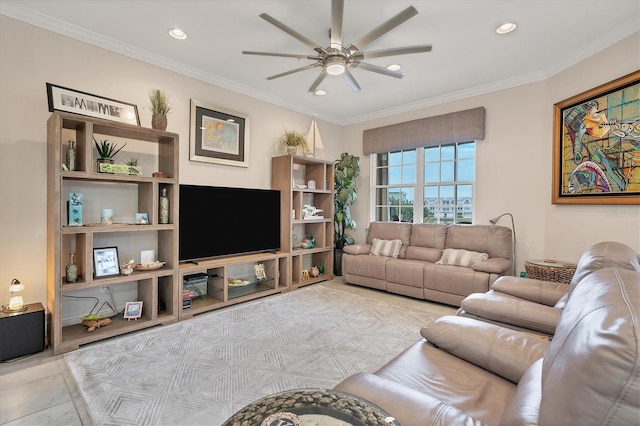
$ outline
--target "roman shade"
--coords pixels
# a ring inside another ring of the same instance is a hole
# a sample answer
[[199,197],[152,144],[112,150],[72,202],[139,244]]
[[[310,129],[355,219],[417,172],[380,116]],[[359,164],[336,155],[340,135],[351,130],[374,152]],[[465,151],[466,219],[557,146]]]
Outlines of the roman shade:
[[405,150],[451,143],[472,141],[484,139],[485,131],[485,107],[477,108],[414,120],[367,130],[363,131],[363,154],[369,154]]

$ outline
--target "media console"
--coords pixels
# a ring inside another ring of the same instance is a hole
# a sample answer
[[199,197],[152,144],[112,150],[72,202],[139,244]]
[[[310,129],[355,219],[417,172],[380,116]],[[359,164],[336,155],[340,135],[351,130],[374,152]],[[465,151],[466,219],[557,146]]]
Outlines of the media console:
[[179,320],[190,318],[195,315],[239,303],[282,292],[288,291],[287,278],[290,266],[288,253],[278,251],[255,254],[240,255],[200,261],[196,263],[184,263],[179,265],[179,278],[181,285],[181,299],[179,314]]

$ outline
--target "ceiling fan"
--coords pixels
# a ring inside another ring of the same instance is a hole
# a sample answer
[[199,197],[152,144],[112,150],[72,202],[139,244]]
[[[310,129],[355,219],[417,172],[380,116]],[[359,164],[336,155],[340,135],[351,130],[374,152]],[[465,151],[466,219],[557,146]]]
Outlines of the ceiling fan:
[[342,75],[353,90],[357,92],[361,88],[349,70],[349,68],[357,68],[401,79],[406,74],[402,72],[389,70],[386,68],[361,61],[368,59],[418,53],[431,52],[432,45],[420,45],[369,51],[363,51],[364,47],[419,13],[412,5],[347,46],[343,46],[342,35],[344,0],[332,0],[330,38],[330,47],[323,47],[265,13],[258,15],[263,19],[305,44],[315,51],[316,55],[310,55],[247,51],[241,52],[244,54],[282,57],[313,60],[313,63],[281,73],[266,78],[270,80],[313,68],[322,67],[322,71],[310,87],[308,92],[314,92],[328,75]]

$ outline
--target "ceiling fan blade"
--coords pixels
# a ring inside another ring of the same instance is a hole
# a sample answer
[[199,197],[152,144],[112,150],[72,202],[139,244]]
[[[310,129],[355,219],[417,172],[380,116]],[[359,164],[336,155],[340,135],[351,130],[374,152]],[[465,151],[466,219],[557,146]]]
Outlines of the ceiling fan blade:
[[308,91],[309,92],[311,93],[316,91],[316,90],[328,74],[327,75],[326,69],[323,69],[322,71],[314,82],[311,86]]
[[322,58],[314,56],[299,54],[276,53],[270,52],[244,51],[242,52],[243,54],[267,56],[284,57],[314,60],[321,60]]
[[268,77],[265,79],[270,80],[275,79],[284,76],[298,72],[313,68],[320,66],[320,64],[316,63],[312,64],[310,64],[302,67],[291,70],[278,74]]
[[263,19],[287,33],[293,37],[297,39],[311,48],[315,50],[321,47],[319,44],[312,41],[279,21],[269,15],[265,13],[258,15]]
[[342,28],[343,24],[344,4],[344,0],[332,0],[332,17],[330,35],[331,43],[331,47],[338,50],[342,50]]
[[360,90],[361,88],[353,76],[349,71],[350,70],[346,69],[343,75],[345,79],[352,89],[356,92]]
[[418,14],[418,11],[412,6],[409,7],[395,16],[388,20],[348,46],[347,48],[352,54],[362,49],[371,42]]
[[403,78],[405,75],[405,73],[397,71],[392,71],[379,66],[357,61],[352,63],[352,67],[356,67],[361,68],[365,70],[381,74],[397,78]]
[[363,60],[384,57],[400,55],[420,53],[426,53],[432,51],[432,45],[418,45],[414,46],[411,46],[378,50],[374,51],[356,52],[352,57],[356,60]]

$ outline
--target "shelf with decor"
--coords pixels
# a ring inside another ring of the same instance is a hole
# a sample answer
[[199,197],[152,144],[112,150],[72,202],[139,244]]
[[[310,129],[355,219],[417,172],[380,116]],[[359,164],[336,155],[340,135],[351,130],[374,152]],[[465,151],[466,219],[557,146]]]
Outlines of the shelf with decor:
[[[55,355],[75,349],[81,345],[148,327],[176,322],[178,318],[178,201],[179,197],[178,172],[179,136],[175,134],[123,123],[62,112],[53,112],[47,122],[48,170],[47,304],[51,315],[50,340]],[[135,156],[140,159],[140,165],[131,170],[123,165],[120,169],[129,174],[99,173],[96,141],[107,141],[123,148],[118,157]],[[90,332],[81,323],[79,312],[89,313],[92,298],[110,306],[102,317],[110,317],[112,323]],[[121,275],[119,265],[127,263],[131,259],[140,264],[142,250],[153,250],[155,260],[165,262],[154,270],[135,270],[129,275]],[[96,250],[113,249],[118,258],[109,257],[113,269],[106,274],[96,273]],[[125,303],[143,301],[141,317],[130,321],[123,318],[122,311]],[[169,201],[169,221],[161,217],[161,198],[164,193]],[[75,263],[75,272],[67,279],[67,264]],[[72,163],[68,158],[70,148],[74,150]],[[109,210],[110,218],[103,217]]]
[[180,320],[192,317],[198,314],[281,292],[287,288],[286,278],[288,274],[288,257],[286,253],[280,252],[273,253],[260,253],[231,256],[199,261],[195,263],[182,263],[179,268],[180,281],[182,285],[182,306],[180,310]]
[[[327,280],[333,279],[333,191],[334,185],[333,162],[307,157],[292,155],[285,155],[272,158],[272,189],[281,190],[281,250],[287,253],[292,263],[287,285],[292,289]],[[319,210],[314,215],[306,216],[305,211],[312,211],[309,207]]]

